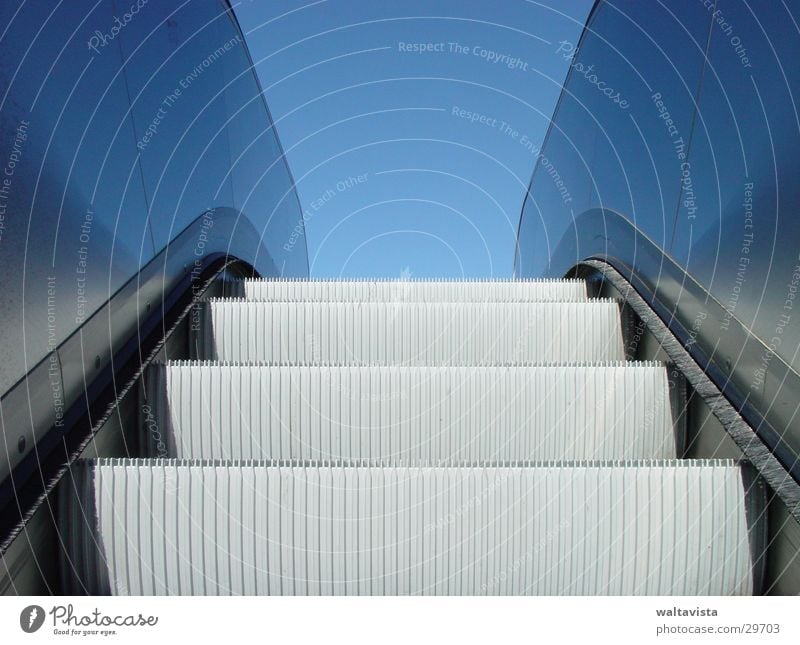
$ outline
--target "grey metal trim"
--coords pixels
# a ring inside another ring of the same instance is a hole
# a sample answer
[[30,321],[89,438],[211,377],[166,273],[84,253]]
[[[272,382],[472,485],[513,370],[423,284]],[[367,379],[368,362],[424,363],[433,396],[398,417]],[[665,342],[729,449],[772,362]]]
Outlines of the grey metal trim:
[[670,401],[674,426],[676,446],[676,453],[679,458],[684,458],[688,449],[688,427],[687,418],[688,390],[686,378],[677,367],[673,363],[669,362],[666,366],[668,373],[668,378],[671,385],[670,390]]
[[620,301],[620,316],[623,339],[623,344],[626,360],[632,361],[636,359],[636,353],[634,340],[641,322],[636,313],[626,301]]
[[766,584],[766,570],[769,541],[768,510],[768,495],[765,482],[751,462],[743,462],[741,466],[742,470],[742,481],[745,492],[745,515],[748,527],[752,565],[753,595],[763,595]]
[[171,427],[169,410],[166,392],[166,364],[160,361],[149,364],[143,372],[143,386],[139,390],[139,403],[138,407],[139,423],[139,454],[155,457],[165,457],[172,453],[168,444],[174,433]]

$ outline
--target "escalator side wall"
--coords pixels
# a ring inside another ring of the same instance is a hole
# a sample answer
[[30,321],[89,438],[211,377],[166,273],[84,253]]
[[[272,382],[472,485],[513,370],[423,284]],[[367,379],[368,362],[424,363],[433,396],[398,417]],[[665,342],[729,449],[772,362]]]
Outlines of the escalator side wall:
[[[762,494],[764,483],[751,476],[746,486],[748,499],[757,510],[750,513],[751,531],[751,548],[753,552],[755,592],[770,595],[795,595],[800,592],[800,524],[789,513],[786,506],[768,486]],[[686,430],[684,459],[726,459],[743,460],[745,456],[703,399],[688,387],[683,412],[683,420]],[[658,338],[649,331],[646,325],[635,324],[636,331],[625,346],[630,359],[658,361],[668,363],[670,359]],[[597,297],[623,299],[623,295],[606,281],[596,281],[594,292]],[[685,383],[685,377],[671,368],[669,375],[671,389]],[[766,548],[759,552],[759,545]]]
[[[787,469],[800,481],[800,429],[795,420],[800,396],[800,329],[793,310],[800,274],[798,253],[800,188],[796,180],[800,152],[800,69],[788,65],[800,43],[793,27],[800,12],[800,2],[743,4],[736,2],[661,4],[605,0],[598,1],[571,61],[570,71],[533,176],[521,217],[515,271],[516,277],[558,277],[589,257],[605,260],[628,278],[674,332]],[[598,90],[598,81],[611,88],[626,100],[625,106]]]
[[[71,404],[82,397],[85,387],[106,370],[114,354],[156,310],[179,281],[215,256],[231,254],[264,275],[307,276],[307,257],[300,210],[292,180],[240,30],[227,1],[205,0],[188,3],[139,2],[119,29],[114,17],[126,15],[129,4],[108,1],[89,9],[73,4],[39,0],[19,8],[11,2],[0,6],[0,18],[8,28],[0,45],[0,86],[9,89],[2,106],[0,165],[5,166],[0,234],[0,398],[4,450],[0,450],[0,482],[23,460],[51,427],[58,427]],[[253,168],[271,169],[262,177],[253,176]]]

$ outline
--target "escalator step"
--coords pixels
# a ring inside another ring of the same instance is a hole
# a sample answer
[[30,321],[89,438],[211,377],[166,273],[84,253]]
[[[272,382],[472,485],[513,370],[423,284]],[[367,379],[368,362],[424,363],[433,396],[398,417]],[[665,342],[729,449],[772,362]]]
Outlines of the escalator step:
[[235,285],[234,293],[249,300],[266,301],[366,302],[513,302],[587,300],[586,282],[582,280],[534,280],[528,281],[494,280],[458,281],[404,280],[297,280],[266,279],[262,280],[243,280]]
[[197,340],[200,358],[230,362],[361,364],[475,365],[484,364],[522,364],[534,362],[592,362],[624,360],[619,304],[609,299],[588,302],[522,303],[273,303],[214,299],[202,304],[202,332]]
[[61,490],[61,528],[67,552],[62,571],[77,592],[125,594],[491,594],[645,594],[690,595],[752,593],[753,577],[742,467],[730,461],[558,463],[441,467],[185,462],[166,460],[102,460],[77,462]]
[[232,365],[212,363],[182,362],[151,366],[146,379],[148,408],[142,418],[142,442],[150,456],[199,459],[426,459],[433,463],[452,460],[585,459],[673,458],[677,457],[670,389],[666,367],[659,363],[618,363],[598,365],[501,367],[299,366]]

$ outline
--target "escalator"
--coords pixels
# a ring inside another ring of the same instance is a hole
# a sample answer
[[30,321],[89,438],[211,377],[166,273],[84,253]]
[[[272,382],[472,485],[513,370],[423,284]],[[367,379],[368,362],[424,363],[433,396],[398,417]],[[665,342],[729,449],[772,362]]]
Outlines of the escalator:
[[[238,20],[229,0],[196,0],[191,3],[150,3],[98,57],[85,43],[114,22],[115,3],[0,4],[4,25],[1,77],[7,89],[0,128],[14,147],[13,189],[3,193],[0,310],[0,595],[74,594],[800,594],[800,362],[796,294],[800,284],[796,176],[800,138],[796,108],[800,69],[782,64],[796,55],[797,0],[757,9],[728,0],[676,6],[597,0],[592,8],[527,187],[516,240],[513,281],[420,281],[310,280],[303,209]],[[146,143],[140,137],[186,72],[216,57]],[[744,66],[717,20],[721,14],[744,35],[754,66]],[[603,83],[627,97],[623,110],[576,69],[603,69]]]
[[229,284],[226,296],[199,303],[189,340],[190,358],[153,362],[144,373],[138,434],[139,458],[88,457],[76,461],[60,484],[58,530],[64,542],[60,575],[66,593],[114,594],[435,595],[578,594],[744,595],[764,592],[768,486],[748,459],[694,458],[687,433],[685,381],[666,360],[634,360],[626,350],[631,314],[619,299],[597,297],[583,280],[494,282],[407,281],[403,282],[246,280]]

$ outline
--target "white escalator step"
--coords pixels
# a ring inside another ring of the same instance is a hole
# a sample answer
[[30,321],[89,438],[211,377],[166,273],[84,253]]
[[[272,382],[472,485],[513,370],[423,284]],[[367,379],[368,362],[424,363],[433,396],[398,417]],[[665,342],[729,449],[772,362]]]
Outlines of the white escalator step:
[[122,594],[332,594],[365,595],[400,594],[726,595],[751,593],[753,582],[746,496],[740,467],[728,461],[549,464],[478,467],[398,467],[193,463],[169,461],[102,460],[76,463],[62,492],[61,527],[69,556],[63,567],[79,592]]
[[303,366],[232,365],[186,362],[155,365],[148,373],[148,403],[155,412],[143,418],[142,433],[151,456],[202,459],[426,459],[433,463],[453,460],[588,459],[676,458],[676,447],[667,369],[660,363],[617,363],[608,365],[499,367]]
[[245,280],[236,285],[238,293],[247,300],[270,301],[365,302],[504,302],[587,300],[586,282],[582,280],[536,280],[514,281],[510,280],[438,281],[416,280],[289,280],[265,279],[261,280]]
[[200,342],[201,358],[232,362],[363,364],[521,364],[535,362],[594,362],[624,360],[619,304],[609,299],[588,302],[531,303],[271,303],[224,299],[213,299],[203,305],[204,324]]

